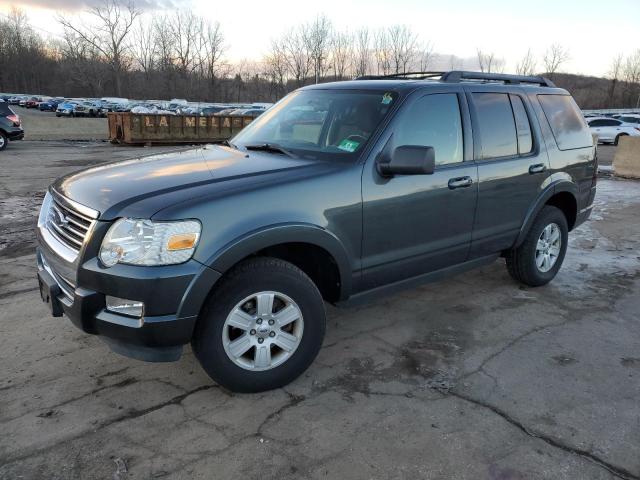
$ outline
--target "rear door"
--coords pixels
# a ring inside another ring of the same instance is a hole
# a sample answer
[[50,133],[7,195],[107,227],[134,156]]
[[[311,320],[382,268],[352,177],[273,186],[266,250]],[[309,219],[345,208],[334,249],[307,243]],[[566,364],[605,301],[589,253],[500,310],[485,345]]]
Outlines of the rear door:
[[478,204],[474,225],[470,259],[498,252],[511,247],[516,239],[529,209],[542,190],[549,173],[548,156],[541,146],[539,129],[528,100],[520,88],[497,88],[489,86],[467,86],[466,90],[472,116],[475,149],[474,154],[478,168],[479,183]]
[[[466,101],[460,86],[416,92],[405,103],[371,154],[363,170],[362,188],[363,202],[363,267],[361,291],[440,269],[466,260],[469,249],[477,196],[477,169],[472,160],[472,139]],[[436,169],[432,175],[397,175],[391,178],[380,177],[376,168],[376,159],[383,149],[392,149],[403,145],[431,146],[435,149]]]

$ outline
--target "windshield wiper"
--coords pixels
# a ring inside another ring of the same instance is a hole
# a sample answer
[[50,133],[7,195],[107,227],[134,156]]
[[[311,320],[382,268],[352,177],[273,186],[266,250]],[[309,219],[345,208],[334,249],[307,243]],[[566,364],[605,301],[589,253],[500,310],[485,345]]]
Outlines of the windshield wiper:
[[223,141],[219,143],[222,145],[228,146],[230,147],[237,150],[237,146],[229,141],[230,140],[223,140]]
[[261,151],[283,154],[288,156],[292,158],[297,158],[295,154],[277,144],[271,143],[260,143],[262,144],[245,145],[246,150]]

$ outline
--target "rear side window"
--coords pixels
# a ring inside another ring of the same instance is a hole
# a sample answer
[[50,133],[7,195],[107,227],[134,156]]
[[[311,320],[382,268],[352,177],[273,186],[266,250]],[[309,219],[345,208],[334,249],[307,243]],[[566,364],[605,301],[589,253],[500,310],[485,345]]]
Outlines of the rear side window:
[[516,124],[518,145],[518,152],[521,156],[532,152],[533,145],[531,128],[527,114],[521,97],[514,95],[510,95],[511,102],[513,109],[514,116]]
[[510,157],[518,155],[517,134],[514,116],[508,94],[498,93],[472,93],[477,114],[482,150],[482,158],[487,159],[501,157]]
[[549,123],[557,145],[560,150],[565,150],[588,147],[592,146],[593,141],[584,119],[572,97],[568,95],[538,95],[539,102]]

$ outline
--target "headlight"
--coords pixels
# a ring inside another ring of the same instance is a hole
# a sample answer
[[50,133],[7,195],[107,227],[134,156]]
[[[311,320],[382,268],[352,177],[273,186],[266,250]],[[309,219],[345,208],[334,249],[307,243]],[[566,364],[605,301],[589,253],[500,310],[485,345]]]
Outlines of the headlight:
[[192,220],[165,222],[153,222],[149,220],[122,218],[117,221],[111,226],[102,243],[99,256],[102,263],[105,267],[110,267],[118,263],[151,266],[178,264],[189,260],[193,254],[200,236],[201,225],[198,221]]
[[44,228],[46,224],[50,209],[52,198],[49,192],[47,191],[44,197],[42,205],[40,210],[37,224],[39,228]]

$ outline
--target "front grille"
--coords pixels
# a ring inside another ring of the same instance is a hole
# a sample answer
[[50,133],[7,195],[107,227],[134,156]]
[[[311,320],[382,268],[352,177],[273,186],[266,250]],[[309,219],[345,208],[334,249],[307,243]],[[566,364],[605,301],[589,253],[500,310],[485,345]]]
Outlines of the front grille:
[[61,242],[76,252],[80,250],[93,223],[93,219],[83,214],[77,210],[53,197],[47,218],[46,226],[49,232]]

